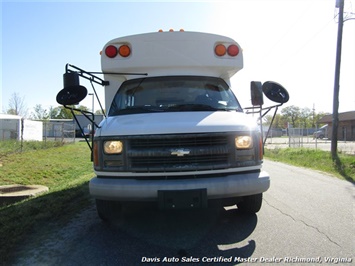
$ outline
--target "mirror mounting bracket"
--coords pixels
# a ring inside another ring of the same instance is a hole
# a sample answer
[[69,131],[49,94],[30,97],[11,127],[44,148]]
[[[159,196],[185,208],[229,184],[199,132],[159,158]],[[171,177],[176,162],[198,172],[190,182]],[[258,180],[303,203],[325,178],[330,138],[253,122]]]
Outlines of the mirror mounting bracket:
[[109,85],[109,81],[106,81],[94,75],[90,72],[88,72],[80,68],[70,64],[66,64],[65,68],[65,72],[68,73],[75,72],[80,76],[86,79],[103,86]]
[[[289,95],[286,89],[276,82],[268,81],[262,84],[261,82],[255,81],[251,81],[251,89],[252,103],[253,107],[249,107],[245,108],[247,114],[251,114],[258,113],[259,115],[259,120],[260,126],[261,136],[263,140],[263,147],[264,147],[270,131],[277,112],[279,107],[281,106],[289,100]],[[262,118],[273,108],[275,108],[275,111],[271,121],[271,123],[264,139],[263,132]],[[263,93],[270,100],[277,103],[279,104],[263,108]],[[262,113],[265,109],[266,111]]]
[[[93,131],[95,127],[98,128],[100,128],[100,126],[94,121],[95,117],[94,113],[87,111],[75,108],[71,106],[63,105],[63,107],[71,111],[71,113],[77,124],[79,128],[81,133],[90,149],[91,153],[91,161],[93,161]],[[91,143],[87,136],[84,134],[84,130],[80,124],[74,112],[74,111],[78,111],[79,112],[83,115],[91,122],[91,126],[92,130],[91,134],[89,134],[89,136],[91,135]]]
[[147,76],[147,73],[116,73],[94,72],[89,72],[70,64],[66,64],[65,68],[65,72],[63,75],[63,80],[64,88],[58,93],[56,98],[57,102],[70,111],[78,126],[82,135],[87,143],[91,151],[91,160],[93,160],[93,131],[88,135],[91,136],[91,144],[88,138],[84,133],[84,131],[78,120],[74,111],[80,112],[83,115],[91,122],[91,126],[92,130],[96,128],[101,128],[95,122],[95,117],[94,110],[91,112],[75,108],[74,107],[87,96],[87,89],[83,86],[81,86],[79,80],[79,76],[86,79],[90,81],[93,90],[97,100],[99,104],[103,115],[107,117],[96,92],[93,82],[98,84],[102,86],[108,86],[110,83],[93,74],[101,74],[124,75],[142,75]]

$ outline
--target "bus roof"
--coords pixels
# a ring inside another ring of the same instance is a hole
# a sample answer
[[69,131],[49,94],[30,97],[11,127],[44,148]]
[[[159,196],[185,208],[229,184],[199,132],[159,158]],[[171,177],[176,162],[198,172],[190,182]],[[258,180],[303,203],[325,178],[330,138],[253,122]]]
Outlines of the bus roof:
[[[232,39],[224,36],[213,34],[197,32],[173,31],[174,32],[159,32],[140,34],[117,38],[110,41],[104,46],[101,58],[102,70],[105,73],[143,73],[149,76],[180,75],[194,75],[213,76],[228,79],[243,67],[243,59],[242,50],[238,43]],[[216,45],[222,44],[226,49],[226,54],[218,56],[215,52]],[[122,56],[115,54],[121,47],[123,45],[123,52],[130,52]],[[234,49],[234,54],[230,56],[227,49],[232,45]],[[125,79],[137,78],[137,76],[125,75]],[[105,79],[110,80],[109,75]]]

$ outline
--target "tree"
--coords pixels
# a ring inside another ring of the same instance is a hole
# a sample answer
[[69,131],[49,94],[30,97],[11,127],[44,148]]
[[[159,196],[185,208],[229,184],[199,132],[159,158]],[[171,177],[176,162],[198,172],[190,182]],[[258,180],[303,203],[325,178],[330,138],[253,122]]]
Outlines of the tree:
[[300,108],[292,105],[292,106],[287,107],[283,109],[282,108],[281,114],[285,117],[287,122],[292,123],[290,124],[294,127],[296,127],[298,121],[300,116]]
[[306,107],[307,108],[301,108],[300,111],[299,118],[299,122],[300,122],[302,127],[306,128],[310,127],[312,123],[312,119],[311,119],[313,114],[312,113],[310,109]]
[[[53,119],[73,119],[73,115],[70,109],[66,108],[63,106],[57,106],[59,107],[51,108],[49,116]],[[81,105],[77,107],[73,106],[67,106],[72,108],[79,109],[85,111],[89,111],[89,108]],[[74,112],[74,114],[81,114],[80,111],[73,110]]]
[[[299,126],[307,128],[311,128],[320,127],[319,120],[325,115],[329,115],[329,113],[322,112],[316,113],[308,108],[301,108],[294,106],[289,107],[285,108],[281,111],[281,114],[276,114],[273,123],[272,128],[287,128],[289,122],[294,128]],[[263,119],[263,126],[270,126],[273,116],[274,115],[266,115]]]
[[7,114],[18,115],[25,117],[27,116],[27,111],[28,111],[23,97],[22,97],[17,93],[16,92],[12,94],[10,99],[9,100],[9,106],[6,112]]
[[300,108],[296,106],[292,105],[290,106],[285,108],[281,110],[281,113],[285,118],[288,123],[291,123],[292,127],[296,127],[299,120],[300,114]]
[[34,108],[34,112],[31,113],[31,119],[36,120],[45,120],[49,119],[49,114],[47,110],[43,108],[41,104],[37,104]]
[[316,113],[314,117],[315,125],[316,126],[318,127],[323,126],[319,124],[319,120],[324,116],[326,115],[330,115],[330,113],[325,112],[321,112],[317,114]]
[[65,108],[64,106],[57,106],[59,107],[52,108],[50,115],[52,119],[73,119],[73,116],[70,110]]
[[[276,114],[273,122],[272,127],[275,128],[285,128],[287,127],[287,123],[286,122],[286,126],[283,120],[283,116],[279,115],[281,114]],[[270,126],[271,124],[272,118],[273,120],[273,115],[266,115],[264,119],[263,125],[268,126]]]
[[[95,113],[95,115],[103,115],[103,114],[102,110],[100,109],[101,110],[96,110]],[[103,111],[106,112],[105,109]]]

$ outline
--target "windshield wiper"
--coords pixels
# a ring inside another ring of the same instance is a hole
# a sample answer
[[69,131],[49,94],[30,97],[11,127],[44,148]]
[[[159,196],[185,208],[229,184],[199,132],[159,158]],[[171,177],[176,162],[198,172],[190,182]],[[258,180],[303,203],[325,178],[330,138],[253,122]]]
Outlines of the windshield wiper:
[[217,110],[217,109],[209,105],[201,104],[176,104],[178,105],[173,105],[168,107],[167,110],[186,111],[213,111]]
[[204,104],[179,104],[177,105],[157,107],[159,106],[139,106],[127,107],[123,109],[116,110],[113,115],[121,115],[130,114],[147,113],[157,112],[172,111],[238,111],[238,109],[230,107],[225,107],[223,106],[219,108],[216,108],[212,106]]
[[115,115],[128,114],[148,113],[155,112],[161,112],[165,110],[158,107],[150,106],[135,106],[133,107],[127,107],[124,109],[117,110],[115,113]]
[[225,106],[217,108],[206,104],[178,104],[180,105],[176,105],[168,107],[168,110],[185,111],[236,111],[236,108],[226,107]]

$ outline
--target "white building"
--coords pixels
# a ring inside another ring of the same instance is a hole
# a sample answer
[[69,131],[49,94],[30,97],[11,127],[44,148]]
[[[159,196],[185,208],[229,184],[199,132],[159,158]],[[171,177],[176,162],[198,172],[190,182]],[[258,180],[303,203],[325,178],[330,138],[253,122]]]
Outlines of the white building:
[[18,115],[0,114],[0,140],[7,140],[11,139],[18,140],[28,140],[43,141],[43,123],[40,121],[34,121],[25,119]]

